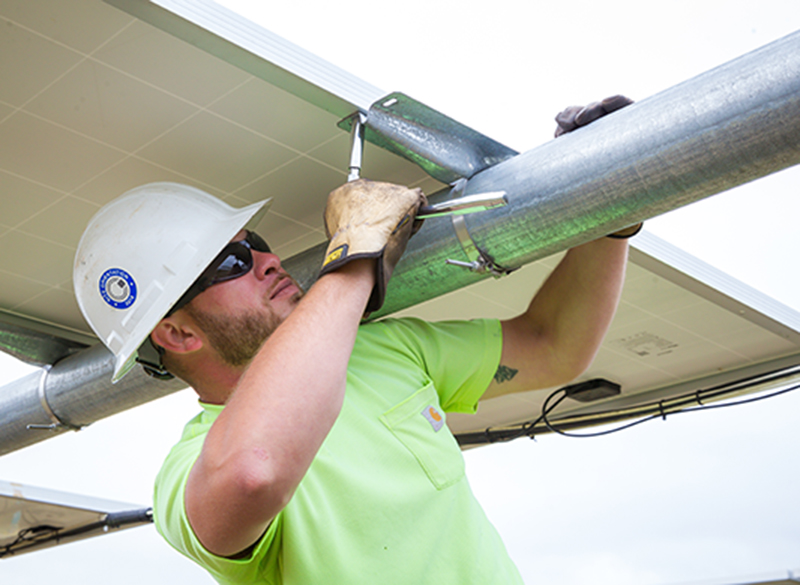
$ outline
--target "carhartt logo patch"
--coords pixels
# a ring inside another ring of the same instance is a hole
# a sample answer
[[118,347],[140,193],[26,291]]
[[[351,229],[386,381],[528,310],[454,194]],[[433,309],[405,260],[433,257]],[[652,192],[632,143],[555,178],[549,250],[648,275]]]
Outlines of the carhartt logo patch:
[[444,424],[444,418],[441,412],[433,405],[430,405],[425,407],[421,413],[424,417],[431,425],[434,431],[438,432]]

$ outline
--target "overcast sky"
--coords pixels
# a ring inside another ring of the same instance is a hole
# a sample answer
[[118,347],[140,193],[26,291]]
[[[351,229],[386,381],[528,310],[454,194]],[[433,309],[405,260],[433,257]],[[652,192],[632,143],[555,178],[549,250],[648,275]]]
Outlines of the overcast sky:
[[[571,439],[556,436],[480,448],[466,453],[468,473],[475,492],[500,531],[528,584],[663,585],[683,583],[732,583],[763,575],[780,576],[800,567],[800,513],[797,503],[800,395],[796,393],[743,407],[676,416],[603,438]],[[800,28],[800,4],[795,0],[676,1],[652,3],[617,0],[556,2],[495,0],[490,2],[423,0],[334,2],[318,0],[275,3],[231,0],[225,3],[280,35],[382,89],[403,92],[522,152],[551,139],[554,115],[562,108],[622,92],[638,101]],[[796,268],[800,248],[798,170],[794,168],[647,222],[647,229],[800,312],[800,277]],[[191,392],[182,392],[70,434],[0,458],[0,479],[149,506],[153,477],[184,423],[198,410]],[[209,577],[163,545],[150,526],[0,562],[0,584],[15,585],[53,581],[72,583],[210,583]]]

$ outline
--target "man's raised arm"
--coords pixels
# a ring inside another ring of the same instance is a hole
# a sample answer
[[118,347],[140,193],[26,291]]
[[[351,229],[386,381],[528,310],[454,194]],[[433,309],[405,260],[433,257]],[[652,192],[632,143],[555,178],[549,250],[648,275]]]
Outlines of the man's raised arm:
[[[510,393],[551,387],[568,383],[580,375],[589,367],[609,327],[619,301],[624,279],[628,248],[627,239],[639,231],[641,223],[611,235],[571,249],[537,292],[526,311],[516,318],[503,322],[503,350],[499,369],[483,398],[489,398]],[[624,96],[614,96],[584,107],[572,106],[557,115],[556,137],[581,127],[632,102]]]
[[375,292],[387,279],[410,237],[414,215],[424,199],[421,191],[386,185],[390,193],[377,193],[385,184],[361,182],[336,189],[329,199],[325,222],[332,242],[322,276],[255,355],[208,434],[201,453],[190,474],[186,490],[186,512],[197,537],[209,551],[220,556],[233,556],[247,549],[258,540],[274,517],[287,505],[340,413],[344,397],[348,362],[364,310],[382,300],[382,291]]

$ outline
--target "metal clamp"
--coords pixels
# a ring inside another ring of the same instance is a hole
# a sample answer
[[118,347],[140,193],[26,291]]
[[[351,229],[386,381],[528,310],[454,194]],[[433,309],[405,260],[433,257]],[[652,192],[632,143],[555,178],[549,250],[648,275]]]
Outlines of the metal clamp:
[[[463,215],[507,205],[506,191],[475,194],[470,196],[463,196],[468,180],[462,177],[453,182],[449,200],[435,204],[421,207],[416,217],[420,219],[450,215],[459,241],[467,256],[469,262],[446,259],[447,264],[463,267],[478,273],[488,272],[497,279],[513,271],[496,264],[491,256],[475,244],[468,231]],[[351,149],[348,182],[358,180],[361,172],[367,115],[359,110],[345,120],[351,123]]]
[[473,272],[482,274],[487,272],[497,279],[514,271],[514,269],[505,268],[497,264],[489,254],[477,246],[472,239],[467,229],[464,216],[460,215],[453,215],[452,218],[453,225],[460,243],[470,262],[461,261],[450,259],[446,259],[446,264],[466,268]]
[[[476,245],[467,228],[465,217],[457,213],[451,217],[456,235],[469,261],[467,262],[450,259],[446,259],[446,264],[466,268],[473,272],[481,274],[488,273],[498,279],[516,270],[505,268],[496,263],[490,254]],[[461,179],[453,183],[452,195],[456,195],[461,193],[466,189],[467,179]]]
[[43,409],[51,420],[52,424],[29,424],[25,427],[29,430],[46,430],[55,431],[63,428],[69,430],[78,431],[85,427],[71,424],[60,419],[55,413],[47,400],[45,389],[45,383],[49,372],[52,366],[44,365],[44,371],[40,378],[38,388],[38,396]]

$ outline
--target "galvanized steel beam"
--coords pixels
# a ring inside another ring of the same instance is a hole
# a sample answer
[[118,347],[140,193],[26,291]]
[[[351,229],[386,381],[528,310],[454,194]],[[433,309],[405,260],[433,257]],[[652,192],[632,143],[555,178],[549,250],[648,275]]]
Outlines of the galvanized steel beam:
[[[800,33],[796,33],[580,129],[472,176],[464,194],[505,190],[509,203],[506,207],[470,216],[461,216],[474,243],[504,268],[517,267],[763,176],[800,163]],[[19,449],[70,428],[77,428],[181,388],[180,382],[155,382],[137,369],[116,385],[111,385],[111,354],[99,345],[60,361],[48,372],[36,373],[6,386],[0,394],[0,454]],[[451,218],[432,218],[412,240],[393,277],[385,307],[376,317],[422,302],[480,280],[487,276],[446,264],[446,259],[466,259]],[[322,260],[324,245],[286,260],[285,267],[303,283],[312,283]],[[433,201],[441,200],[447,193],[434,196]]]
[[145,374],[141,368],[135,368],[117,384],[111,384],[114,363],[113,356],[101,343],[58,362],[50,368],[44,368],[4,386],[0,394],[0,456],[70,430],[78,430],[96,421],[164,396],[186,387],[185,383],[175,380],[165,382],[157,381]]
[[[491,211],[462,217],[474,243],[504,268],[514,268],[783,169],[800,163],[800,31],[550,142],[476,174],[467,185],[465,194],[504,190],[509,205]],[[390,283],[385,306],[375,317],[394,312],[474,283],[488,276],[445,264],[447,259],[467,260],[450,218],[432,218],[412,240]],[[314,281],[326,246],[320,245],[283,262],[287,270],[307,286]],[[447,193],[438,193],[432,201],[447,197]]]

